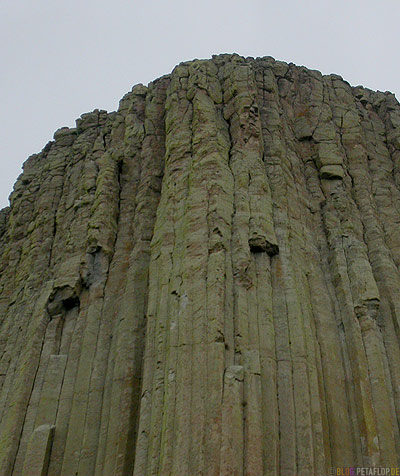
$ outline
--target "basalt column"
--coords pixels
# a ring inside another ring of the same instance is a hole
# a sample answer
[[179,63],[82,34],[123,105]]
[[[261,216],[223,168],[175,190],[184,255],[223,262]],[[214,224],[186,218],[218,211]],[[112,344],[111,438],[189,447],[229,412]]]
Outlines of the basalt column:
[[338,75],[326,75],[267,57],[254,59],[220,54],[209,60],[195,60],[179,64],[172,72],[146,86],[137,85],[121,100],[117,112],[95,111],[81,116],[74,128],[60,128],[41,153],[29,157],[10,197],[10,206],[0,211],[0,476],[286,476],[328,474],[330,467],[395,467],[400,466],[400,106],[394,95],[351,86]]

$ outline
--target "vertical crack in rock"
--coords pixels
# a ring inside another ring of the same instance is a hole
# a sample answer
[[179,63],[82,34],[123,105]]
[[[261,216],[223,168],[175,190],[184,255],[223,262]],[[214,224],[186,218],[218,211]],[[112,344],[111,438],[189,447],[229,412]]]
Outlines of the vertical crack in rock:
[[135,86],[121,101],[116,113],[97,110],[79,117],[74,128],[60,128],[41,152],[29,157],[11,195],[11,206],[0,211],[0,476],[165,476],[169,475],[284,476],[328,473],[330,467],[395,467],[400,465],[400,159],[400,106],[394,95],[351,86],[338,75],[328,75],[266,57],[254,59],[227,54],[179,64],[172,73],[149,84]]

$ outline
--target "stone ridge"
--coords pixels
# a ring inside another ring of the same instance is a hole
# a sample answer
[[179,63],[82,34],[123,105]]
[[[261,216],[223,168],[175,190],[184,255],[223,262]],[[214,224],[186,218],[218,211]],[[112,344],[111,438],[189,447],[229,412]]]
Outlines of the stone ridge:
[[266,57],[257,59],[218,54],[211,59],[180,63],[171,73],[145,86],[139,84],[123,97],[116,113],[97,110],[81,116],[74,128],[60,128],[41,153],[29,157],[10,197],[11,206],[0,211],[0,476],[285,476],[327,474],[330,467],[400,466],[400,106],[394,95],[351,86],[338,75],[327,75]]

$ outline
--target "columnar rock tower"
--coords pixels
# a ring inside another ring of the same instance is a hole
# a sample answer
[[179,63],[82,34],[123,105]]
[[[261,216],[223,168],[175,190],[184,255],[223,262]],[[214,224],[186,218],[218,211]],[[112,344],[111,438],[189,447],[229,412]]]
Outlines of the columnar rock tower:
[[394,95],[351,86],[337,75],[322,76],[319,72],[266,58],[243,58],[236,55],[217,55],[210,60],[185,62],[147,87],[137,85],[121,101],[117,112],[96,111],[81,116],[74,129],[60,128],[41,153],[29,157],[11,195],[11,206],[0,213],[0,476],[284,476],[326,474],[331,466],[399,466],[400,368],[400,106]]

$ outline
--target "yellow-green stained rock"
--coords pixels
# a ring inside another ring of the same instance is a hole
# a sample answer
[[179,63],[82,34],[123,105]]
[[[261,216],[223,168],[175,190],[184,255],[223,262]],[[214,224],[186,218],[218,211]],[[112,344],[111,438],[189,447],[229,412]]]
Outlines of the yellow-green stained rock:
[[321,179],[342,179],[344,175],[344,172],[342,166],[338,165],[323,165],[320,169],[320,173]]
[[351,86],[341,78],[265,57],[254,59],[224,53],[209,60],[189,60],[147,86],[137,85],[121,99],[117,112],[95,111],[80,116],[74,128],[60,128],[41,152],[28,158],[12,192],[10,206],[0,211],[0,476],[294,476],[329,473],[331,468],[400,466],[400,106],[394,95]]
[[329,165],[343,165],[343,157],[341,156],[336,143],[331,143],[323,142],[318,145],[317,166],[321,167]]
[[55,427],[52,425],[45,424],[40,426],[35,429],[31,436],[25,458],[25,462],[22,474],[25,476],[46,476],[48,473],[48,467],[50,458],[51,450]]

